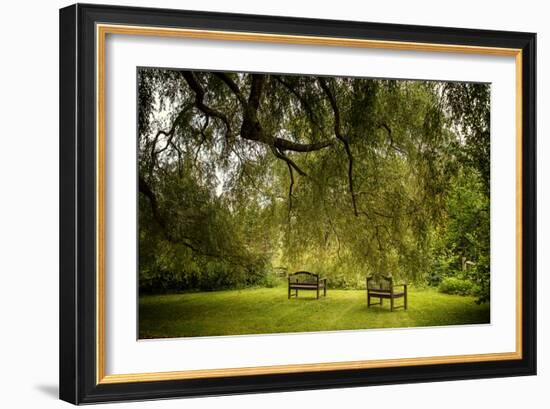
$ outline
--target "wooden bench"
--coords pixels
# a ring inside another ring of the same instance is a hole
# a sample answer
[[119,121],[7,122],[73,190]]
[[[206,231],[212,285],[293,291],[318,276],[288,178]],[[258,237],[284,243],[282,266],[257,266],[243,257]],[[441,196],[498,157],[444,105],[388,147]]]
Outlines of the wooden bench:
[[[383,299],[390,299],[390,310],[392,311],[397,308],[402,308],[407,309],[407,284],[393,284],[392,278],[380,276],[382,277],[368,277],[366,281],[367,287],[367,298],[368,308],[372,305],[383,305]],[[403,305],[399,306],[394,306],[394,299],[403,297]],[[380,302],[376,303],[371,303],[371,297],[378,298]],[[402,287],[402,291],[396,291],[395,287]]]
[[[326,285],[327,281],[326,278],[319,278],[320,275],[304,271],[300,271],[289,275],[288,278],[288,296],[289,300],[293,295],[298,298],[298,290],[315,290],[317,298],[319,300],[320,290],[323,289],[323,296],[327,297],[326,296]],[[295,290],[295,294],[292,294],[291,290]]]

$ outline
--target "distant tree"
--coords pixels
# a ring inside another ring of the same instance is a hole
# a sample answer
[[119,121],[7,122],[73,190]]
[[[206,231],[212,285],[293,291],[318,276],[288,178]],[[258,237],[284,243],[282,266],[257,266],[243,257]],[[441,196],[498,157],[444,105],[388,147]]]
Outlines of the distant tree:
[[485,189],[489,193],[490,185],[490,85],[481,83],[467,83],[451,82],[444,85],[444,93],[451,117],[459,135],[464,138],[464,145],[460,151],[464,158],[470,165],[479,171]]

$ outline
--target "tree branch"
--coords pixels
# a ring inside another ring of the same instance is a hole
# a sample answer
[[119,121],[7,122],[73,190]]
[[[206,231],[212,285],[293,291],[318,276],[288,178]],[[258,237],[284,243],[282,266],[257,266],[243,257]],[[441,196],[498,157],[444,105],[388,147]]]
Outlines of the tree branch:
[[[157,155],[163,152],[171,145],[178,151],[178,154],[181,158],[181,153],[177,147],[173,143],[173,139],[176,130],[183,118],[187,111],[191,108],[192,104],[186,104],[181,110],[176,117],[171,127],[168,131],[158,130],[153,140],[150,153],[151,159],[149,170],[149,174],[152,175],[156,162]],[[165,146],[158,151],[156,151],[156,147],[158,140],[161,135],[163,135],[169,139],[166,142]]]
[[307,100],[288,82],[283,79],[283,77],[276,75],[271,75],[274,79],[285,87],[299,102],[303,108],[306,112],[308,117],[311,124],[319,129],[321,128],[315,119],[315,115],[311,106]]
[[206,129],[209,125],[209,121],[210,117],[209,116],[205,116],[205,122],[201,128],[200,133],[202,137],[200,142],[195,152],[194,157],[194,162],[195,166],[196,164],[200,150],[201,150],[202,146],[206,140],[207,136],[206,135]]
[[228,119],[225,115],[218,111],[208,106],[204,102],[205,92],[203,88],[197,80],[192,72],[188,71],[182,71],[182,75],[189,86],[195,93],[195,106],[200,110],[206,115],[220,119],[224,123],[226,130],[226,136],[229,136],[232,132],[230,123]]
[[286,155],[283,153],[277,148],[272,146],[271,148],[276,157],[280,159],[285,161],[288,165],[295,169],[301,176],[308,176],[304,171],[297,166],[295,162]]
[[386,124],[388,123],[380,123],[378,127],[384,129],[387,133],[390,141],[389,146],[390,147],[400,153],[404,155],[408,154],[402,149],[394,144],[392,132],[391,128]]
[[214,72],[214,75],[223,81],[230,89],[235,95],[241,104],[242,106],[246,108],[247,104],[246,98],[245,98],[237,84],[226,74],[221,72]]
[[[309,152],[319,150],[332,145],[332,141],[323,141],[314,143],[306,144],[297,143],[289,140],[277,137],[273,138],[264,134],[263,130],[257,116],[264,84],[266,75],[256,74],[251,75],[252,80],[250,93],[248,99],[245,98],[237,84],[227,75],[223,73],[215,73],[216,76],[221,79],[236,96],[243,107],[243,120],[240,135],[243,139],[259,142],[269,145],[274,146],[283,151],[288,150],[298,152]],[[191,72],[183,72],[182,74],[190,87],[195,92],[196,96],[195,103],[198,109],[207,115],[219,118],[223,121],[229,134],[231,130],[229,121],[225,115],[207,106],[204,102],[205,91]]]
[[276,137],[274,140],[274,145],[278,148],[282,150],[286,150],[298,152],[310,152],[320,150],[329,146],[330,146],[334,143],[330,140],[307,144],[302,144],[293,142],[286,139]]
[[340,127],[340,113],[336,99],[329,87],[324,78],[320,77],[319,80],[320,85],[327,97],[332,108],[334,117],[334,131],[336,136],[343,144],[348,160],[348,186],[351,197],[354,213],[357,218],[358,212],[354,190],[353,175],[353,157],[349,143],[348,138],[342,135]]
[[292,198],[294,182],[293,169],[291,165],[287,161],[288,171],[289,169],[290,181],[288,197],[289,201],[288,202],[288,222],[290,226],[291,217],[292,205]]

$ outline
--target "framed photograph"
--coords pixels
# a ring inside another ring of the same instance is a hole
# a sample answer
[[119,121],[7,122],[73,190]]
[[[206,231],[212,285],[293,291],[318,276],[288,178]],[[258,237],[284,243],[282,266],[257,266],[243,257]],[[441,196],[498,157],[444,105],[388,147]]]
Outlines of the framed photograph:
[[75,5],[60,9],[60,398],[74,404],[113,401],[328,388],[536,374],[536,293],[535,72],[536,34],[528,33],[92,5]]

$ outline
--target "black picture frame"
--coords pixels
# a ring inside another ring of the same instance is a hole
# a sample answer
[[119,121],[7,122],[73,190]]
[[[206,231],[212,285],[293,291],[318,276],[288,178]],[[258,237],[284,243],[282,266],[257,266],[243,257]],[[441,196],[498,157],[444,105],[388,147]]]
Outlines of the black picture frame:
[[[464,29],[235,14],[78,4],[60,9],[60,381],[60,399],[76,404],[100,402],[315,389],[527,375],[536,375],[536,155],[535,150],[536,98],[535,91],[536,69],[536,34],[531,33]],[[97,382],[98,359],[96,347],[97,335],[96,239],[96,158],[96,23],[179,28],[321,37],[363,39],[403,42],[508,48],[521,49],[522,57],[522,260],[521,328],[522,344],[521,359],[324,371],[138,382],[127,382],[104,384]]]

